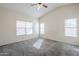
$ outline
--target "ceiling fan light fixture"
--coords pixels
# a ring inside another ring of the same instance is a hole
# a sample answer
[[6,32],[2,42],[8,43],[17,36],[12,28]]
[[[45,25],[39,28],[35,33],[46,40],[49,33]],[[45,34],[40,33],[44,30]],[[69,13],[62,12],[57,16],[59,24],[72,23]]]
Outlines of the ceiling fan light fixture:
[[38,4],[37,7],[38,11],[42,6],[41,4]]
[[36,5],[36,6],[38,10],[42,7],[47,8],[47,6],[42,3],[36,3],[36,4],[32,4],[31,6],[35,6]]

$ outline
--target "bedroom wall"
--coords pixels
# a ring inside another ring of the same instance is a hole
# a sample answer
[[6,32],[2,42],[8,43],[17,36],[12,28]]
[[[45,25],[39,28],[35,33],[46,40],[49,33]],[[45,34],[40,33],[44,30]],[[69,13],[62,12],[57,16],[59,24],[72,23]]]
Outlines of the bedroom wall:
[[[0,12],[0,39],[2,39],[2,33],[1,35],[2,31],[2,25],[1,27],[2,23],[1,21],[2,17],[2,14],[1,16],[2,12]],[[1,10],[0,9],[0,11],[1,11]]]
[[[33,27],[33,34],[31,35],[23,36],[25,35],[21,36],[17,36],[16,33],[16,21],[18,20],[25,21],[29,21],[33,22],[33,25],[37,24],[35,23],[39,21],[35,18],[29,17],[23,14],[21,14],[17,12],[3,8],[0,8],[0,29],[1,27],[0,32],[0,46],[3,45],[12,43],[21,41],[29,39],[36,38],[38,35],[39,34],[35,32],[35,27]],[[2,30],[1,31],[1,29],[2,29]]]
[[[44,27],[45,31],[45,34],[41,34],[41,37],[49,39],[58,41],[67,43],[77,45],[79,45],[79,4],[70,4],[68,5],[67,5],[57,8],[54,10],[53,10],[44,16],[40,18],[40,22],[45,24],[45,29]],[[67,36],[65,36],[65,29],[64,24],[65,26],[65,20],[70,19],[74,19],[74,17],[77,21],[77,37]]]

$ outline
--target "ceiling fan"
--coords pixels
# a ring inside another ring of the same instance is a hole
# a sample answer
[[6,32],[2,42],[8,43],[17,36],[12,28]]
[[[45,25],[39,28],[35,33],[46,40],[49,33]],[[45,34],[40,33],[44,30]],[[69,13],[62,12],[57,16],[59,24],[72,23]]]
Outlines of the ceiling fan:
[[33,6],[37,6],[38,8],[38,9],[42,7],[47,8],[47,6],[42,3],[38,3],[30,5]]

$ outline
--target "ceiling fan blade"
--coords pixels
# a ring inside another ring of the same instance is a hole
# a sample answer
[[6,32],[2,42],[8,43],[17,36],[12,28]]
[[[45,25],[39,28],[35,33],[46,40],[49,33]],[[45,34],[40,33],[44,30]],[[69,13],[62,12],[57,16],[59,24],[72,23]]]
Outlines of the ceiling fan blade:
[[46,4],[45,6],[44,4],[43,7],[47,8]]

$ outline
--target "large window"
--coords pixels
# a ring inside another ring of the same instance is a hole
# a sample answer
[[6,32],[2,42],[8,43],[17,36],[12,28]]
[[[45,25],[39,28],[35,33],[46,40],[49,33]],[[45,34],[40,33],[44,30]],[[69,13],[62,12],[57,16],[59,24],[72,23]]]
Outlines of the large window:
[[41,23],[40,26],[40,33],[43,34],[44,34],[44,25],[45,27],[44,23]]
[[32,34],[32,23],[30,22],[26,22],[26,34]]
[[76,18],[72,18],[74,19],[66,19],[65,22],[65,36],[77,37],[77,22]]
[[32,22],[28,22],[20,21],[16,21],[16,35],[23,35],[27,34],[28,35],[32,34]]
[[16,35],[25,35],[25,22],[23,21],[16,21]]

